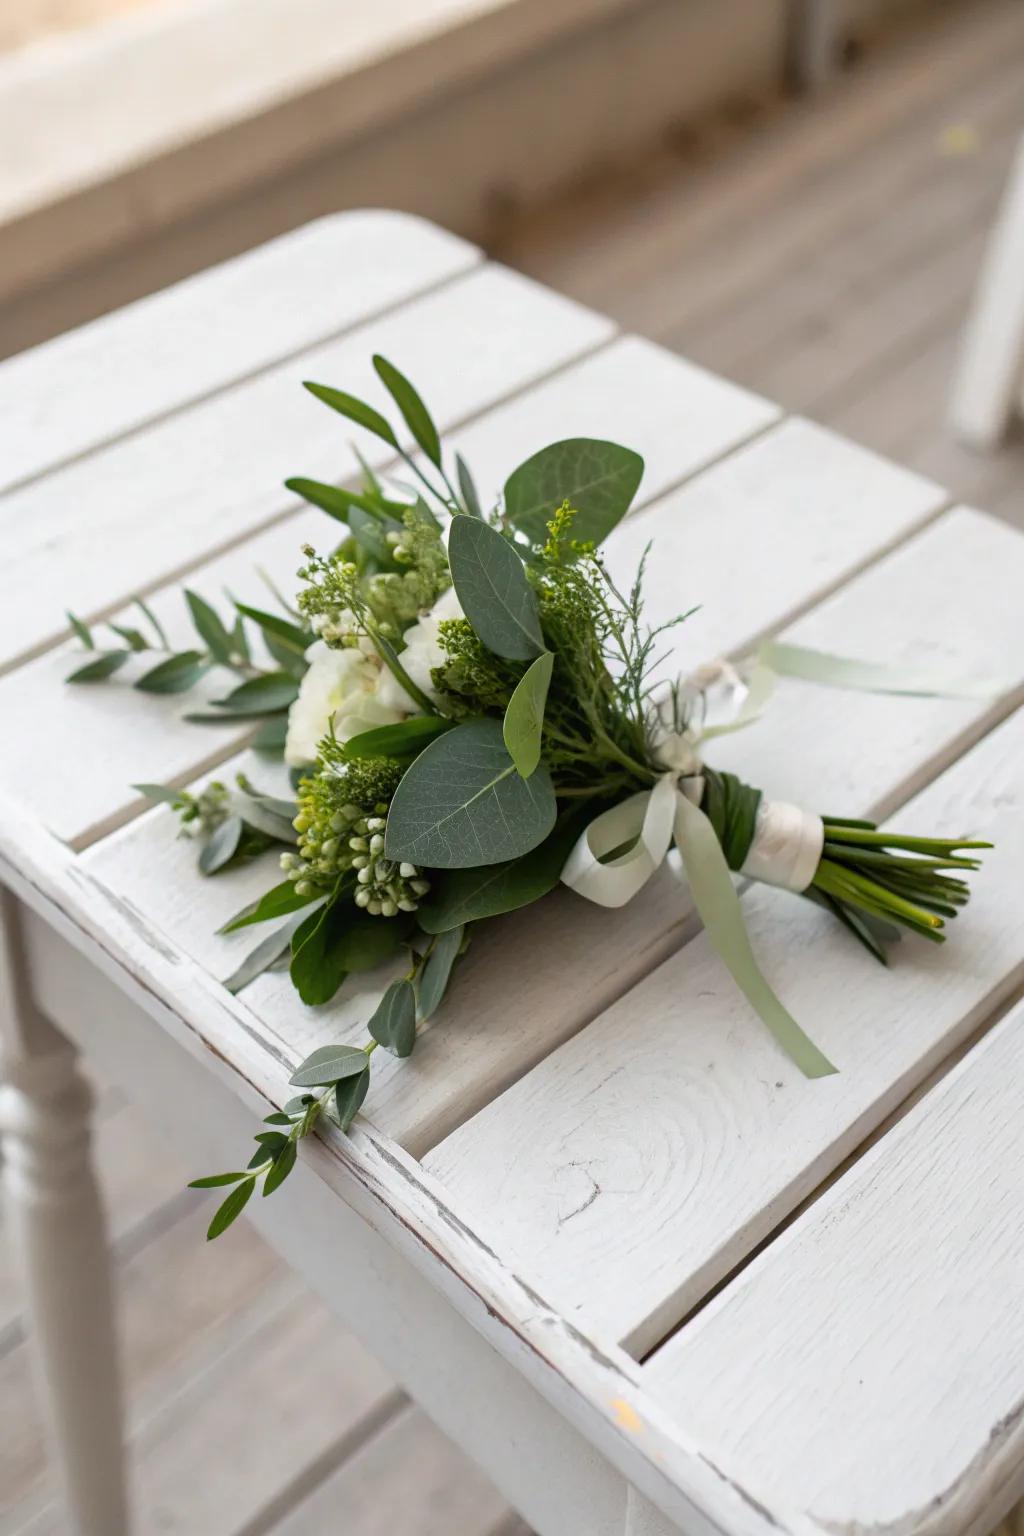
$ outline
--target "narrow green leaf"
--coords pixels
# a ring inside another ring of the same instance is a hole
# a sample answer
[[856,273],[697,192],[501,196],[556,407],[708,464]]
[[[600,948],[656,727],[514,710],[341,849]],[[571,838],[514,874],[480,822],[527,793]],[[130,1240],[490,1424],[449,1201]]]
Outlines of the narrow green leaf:
[[123,640],[133,652],[140,652],[151,648],[148,642],[138,629],[117,624],[111,622],[108,627]]
[[331,408],[384,441],[396,450],[400,446],[388,421],[375,409],[357,398],[339,390],[305,380],[304,387],[313,395]]
[[298,1087],[328,1086],[339,1080],[358,1074],[366,1070],[367,1060],[365,1051],[359,1048],[340,1044],[321,1046],[302,1062],[290,1079],[291,1084]]
[[230,660],[233,648],[231,635],[212,606],[196,592],[185,588],[185,595],[194,627],[205,643],[212,657],[222,664]]
[[165,804],[176,808],[181,802],[181,791],[177,790],[172,787],[157,784],[139,783],[130,786],[134,789],[155,803]]
[[522,778],[529,778],[536,770],[540,762],[545,704],[552,673],[554,658],[550,652],[545,652],[532,663],[518,683],[509,701],[503,721],[503,740]]
[[251,620],[266,634],[272,634],[291,649],[301,657],[315,638],[314,634],[282,616],[276,615],[235,600],[235,607],[238,613]]
[[88,650],[95,650],[95,643],[91,632],[84,622],[74,615],[70,610],[66,610],[66,616],[71,627],[77,637]]
[[297,1145],[295,1141],[289,1141],[280,1155],[275,1160],[274,1164],[265,1177],[262,1192],[264,1197],[270,1195],[282,1184],[294,1167],[297,1159]]
[[199,856],[198,863],[201,872],[206,875],[212,875],[225,866],[236,854],[243,830],[243,822],[239,816],[229,816],[214,831],[204,844]]
[[189,691],[208,669],[209,664],[205,653],[192,650],[175,654],[153,667],[135,682],[134,686],[141,691],[162,694],[173,694]]
[[263,1118],[263,1124],[280,1125],[292,1125],[292,1117],[283,1112],[275,1112]]
[[481,642],[498,656],[514,660],[531,660],[544,650],[537,597],[528,579],[522,558],[505,537],[485,522],[469,517],[455,517],[450,528],[448,551],[453,584],[464,612]]
[[258,1133],[253,1139],[272,1155],[276,1155],[288,1143],[288,1138],[281,1131],[274,1131]]
[[335,1091],[335,1103],[339,1126],[343,1133],[347,1133],[366,1096],[370,1079],[370,1071],[368,1066],[359,1076],[353,1076],[338,1082]]
[[310,906],[314,902],[323,902],[325,897],[315,895],[297,895],[294,882],[285,880],[269,890],[255,903],[244,909],[217,932],[224,934],[234,932],[245,927],[288,915]]
[[417,444],[436,467],[441,468],[442,461],[439,434],[426,406],[411,382],[392,364],[380,355],[375,355],[372,360],[375,370],[396,403]]
[[253,1192],[255,1181],[248,1177],[244,1183],[239,1183],[218,1209],[211,1222],[207,1232],[207,1240],[211,1241],[223,1233],[241,1213]]
[[318,1006],[330,1001],[344,981],[348,968],[338,945],[339,929],[334,919],[335,907],[328,903],[322,910],[313,914],[302,923],[293,936],[290,972],[291,979],[303,1002],[310,1006]]
[[187,1188],[202,1189],[221,1187],[237,1183],[249,1177],[245,1171],[231,1172],[202,1177],[189,1182]]
[[572,529],[573,538],[600,544],[626,513],[639,487],[644,468],[643,458],[631,450],[604,440],[578,438],[552,443],[519,466],[507,480],[504,490],[505,514],[511,524],[535,545],[544,542],[551,515],[567,500],[578,514]]
[[470,469],[460,454],[455,453],[455,462],[459,487],[466,513],[471,516],[482,519],[483,513],[478,493]]
[[301,1114],[315,1101],[313,1095],[308,1094],[304,1094],[293,1098],[286,1102],[284,1109],[285,1113],[292,1116],[297,1116]]
[[465,934],[465,926],[459,925],[440,934],[435,940],[430,954],[420,978],[418,996],[419,1017],[424,1020],[433,1016],[445,996],[454,964],[460,952]]
[[387,988],[367,1026],[371,1036],[397,1057],[404,1058],[412,1053],[416,1036],[416,995],[412,985],[408,980],[400,980],[393,983]]
[[247,956],[223,983],[224,987],[234,995],[272,966],[289,948],[292,935],[300,920],[297,916],[263,939]]
[[564,819],[544,842],[521,858],[485,867],[454,870],[432,877],[432,887],[428,899],[421,904],[416,915],[420,928],[426,933],[442,933],[470,922],[518,909],[539,899],[556,886],[570,851],[586,821],[584,814]]
[[397,724],[374,728],[350,738],[344,745],[345,755],[351,757],[391,757],[398,758],[416,755],[429,743],[452,728],[452,722],[437,716],[412,716]]
[[136,596],[131,600],[149,623],[158,639],[161,646],[169,649],[169,642],[164,627],[150,607],[141,597]]
[[345,927],[336,940],[338,956],[348,972],[357,974],[374,969],[396,953],[407,936],[413,921],[404,914],[386,919],[370,915],[353,906],[347,909]]
[[216,708],[231,716],[249,717],[275,713],[289,706],[298,695],[298,682],[289,674],[279,670],[245,681],[223,698],[213,702]]
[[287,734],[288,720],[286,710],[263,719],[250,743],[253,750],[269,757],[282,755]]
[[[541,766],[527,781],[519,775],[503,741],[500,722],[489,719],[466,722],[438,738],[417,757],[401,780],[391,803],[385,835],[387,857],[438,869],[470,868],[518,858],[542,842],[554,824],[557,811],[554,791],[548,771]],[[476,526],[464,518],[453,525]]]
[[103,680],[109,677],[127,661],[131,653],[128,649],[102,653],[73,672],[65,679],[69,683],[89,683]]

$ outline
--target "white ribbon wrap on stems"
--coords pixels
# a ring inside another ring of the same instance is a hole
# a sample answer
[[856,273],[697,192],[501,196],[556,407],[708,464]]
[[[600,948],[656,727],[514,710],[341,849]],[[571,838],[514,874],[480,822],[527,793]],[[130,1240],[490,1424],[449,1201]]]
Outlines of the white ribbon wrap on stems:
[[[650,791],[635,794],[596,818],[578,839],[562,872],[561,880],[587,899],[607,907],[621,907],[638,893],[665,859],[673,841],[679,850],[696,908],[707,933],[742,991],[780,1044],[808,1077],[826,1076],[836,1070],[791,1017],[764,978],[753,954],[727,860],[710,820],[700,808],[704,786],[697,747],[702,737],[741,727],[758,716],[771,686],[756,675],[746,690],[727,662],[702,669],[694,691],[704,694],[721,684],[731,693],[736,709],[731,723],[709,727],[702,733],[669,729],[663,705],[659,712],[663,728],[655,753],[667,770]],[[762,803],[744,872],[795,891],[805,889],[814,877],[823,844],[822,822],[791,805]]]

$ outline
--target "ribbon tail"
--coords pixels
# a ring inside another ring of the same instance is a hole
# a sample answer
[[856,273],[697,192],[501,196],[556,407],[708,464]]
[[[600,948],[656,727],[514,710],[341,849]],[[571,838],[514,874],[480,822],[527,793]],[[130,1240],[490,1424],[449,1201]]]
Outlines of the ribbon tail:
[[837,1070],[793,1019],[762,974],[752,950],[740,904],[722,848],[707,816],[681,794],[677,796],[674,833],[698,913],[713,944],[736,982],[780,1046],[809,1079],[833,1074]]
[[975,700],[994,700],[1012,689],[1013,683],[1009,678],[965,676],[906,665],[868,662],[777,641],[767,641],[760,647],[759,662],[779,674],[840,689],[912,696],[956,698]]

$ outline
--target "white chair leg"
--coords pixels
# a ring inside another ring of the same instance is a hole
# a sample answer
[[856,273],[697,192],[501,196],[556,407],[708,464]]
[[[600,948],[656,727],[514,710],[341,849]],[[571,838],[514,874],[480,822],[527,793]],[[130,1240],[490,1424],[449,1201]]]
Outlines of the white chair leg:
[[0,890],[0,1037],[3,1043],[0,1095],[0,1133],[4,1155],[3,1182],[10,1223],[25,1277],[35,1363],[69,1513],[69,1529],[77,1536],[125,1536],[128,1530],[120,1399],[109,1261],[100,1198],[90,1158],[91,1090],[79,1071],[77,1054],[32,1007],[25,985],[17,943],[17,914],[12,897]]
[[1024,142],[1022,138],[986,256],[966,330],[951,403],[951,423],[957,436],[969,445],[986,451],[997,447],[1004,438],[1015,415],[1019,412],[1024,384]]
[[836,62],[838,21],[836,0],[790,0],[788,14],[787,60],[786,65],[789,81],[798,91],[811,92],[822,88],[835,73]]

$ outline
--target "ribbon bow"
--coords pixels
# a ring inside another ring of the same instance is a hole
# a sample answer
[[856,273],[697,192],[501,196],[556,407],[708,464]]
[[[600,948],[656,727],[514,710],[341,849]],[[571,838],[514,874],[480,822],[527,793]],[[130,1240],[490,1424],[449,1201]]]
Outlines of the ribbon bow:
[[[767,666],[758,665],[746,685],[728,662],[718,661],[701,668],[677,691],[667,692],[656,706],[654,756],[665,771],[651,790],[637,793],[595,818],[577,841],[562,872],[562,881],[590,901],[613,908],[632,900],[661,865],[674,841],[679,850],[695,906],[707,933],[739,987],[778,1042],[807,1077],[820,1077],[837,1071],[787,1011],[762,974],[753,952],[727,858],[709,817],[699,808],[705,790],[699,747],[706,739],[745,727],[761,714],[771,695],[774,678]],[[796,891],[807,889],[816,871],[823,843],[822,822],[793,805],[761,801],[755,831],[740,872]],[[700,727],[680,723],[681,701],[704,707]],[[725,719],[716,720],[716,705],[725,704]]]

